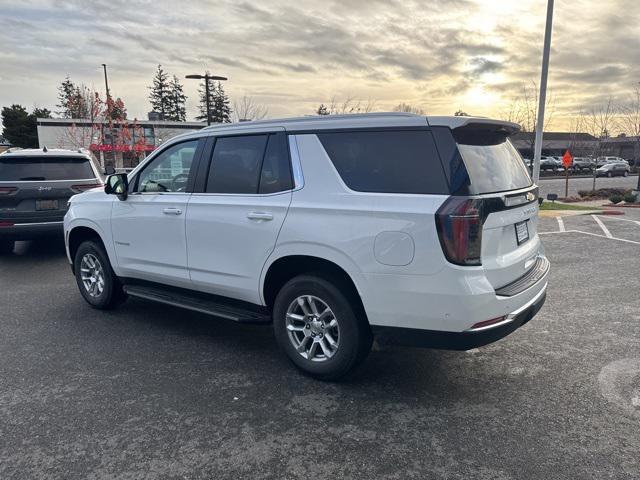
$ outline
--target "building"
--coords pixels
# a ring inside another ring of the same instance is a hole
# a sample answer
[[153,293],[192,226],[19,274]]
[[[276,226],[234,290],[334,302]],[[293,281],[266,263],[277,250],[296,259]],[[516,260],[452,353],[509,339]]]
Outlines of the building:
[[1,136],[0,137],[0,153],[1,153],[7,150],[11,147],[11,144]]
[[[587,133],[579,132],[544,132],[543,137],[542,156],[562,156],[568,149],[573,156],[617,156],[636,163],[640,163],[640,137],[625,136],[609,137],[601,140]],[[512,142],[524,158],[533,158],[535,138],[535,133],[527,132],[519,132],[512,137]]]
[[136,166],[140,160],[167,140],[177,135],[198,130],[206,126],[206,122],[143,121],[134,120],[116,121],[111,122],[99,120],[37,118],[37,130],[39,147],[74,149],[84,148],[90,150],[100,162],[103,167],[110,166],[117,168],[131,168]]

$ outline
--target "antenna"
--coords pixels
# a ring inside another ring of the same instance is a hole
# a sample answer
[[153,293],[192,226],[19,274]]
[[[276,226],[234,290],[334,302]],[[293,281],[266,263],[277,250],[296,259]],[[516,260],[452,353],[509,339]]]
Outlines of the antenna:
[[45,154],[46,152],[47,154],[48,150],[46,146],[43,146],[43,149],[42,149]]

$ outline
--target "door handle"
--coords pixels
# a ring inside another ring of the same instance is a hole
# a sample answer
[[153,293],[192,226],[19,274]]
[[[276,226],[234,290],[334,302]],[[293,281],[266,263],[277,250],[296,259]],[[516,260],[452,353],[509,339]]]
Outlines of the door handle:
[[247,218],[254,220],[263,220],[268,221],[273,220],[273,214],[268,212],[250,212],[247,214]]
[[181,215],[183,211],[178,208],[175,208],[171,207],[173,208],[165,208],[163,211],[164,214],[171,215]]

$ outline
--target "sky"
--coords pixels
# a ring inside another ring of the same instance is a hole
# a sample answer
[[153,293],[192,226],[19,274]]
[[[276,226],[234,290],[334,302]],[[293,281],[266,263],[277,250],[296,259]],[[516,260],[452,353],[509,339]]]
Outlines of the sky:
[[[388,111],[401,102],[411,104],[432,115],[450,115],[460,108],[470,114],[504,118],[524,89],[539,83],[546,4],[545,0],[428,0],[287,0],[195,0],[191,1],[129,0],[52,0],[18,1],[0,0],[0,107],[15,103],[57,109],[57,87],[66,75],[105,94],[101,63],[107,63],[111,93],[124,99],[130,118],[144,119],[150,108],[147,88],[158,64],[177,77],[207,71],[230,78],[223,85],[233,101],[247,95],[268,108],[270,117],[312,114],[319,104],[348,99],[374,105],[375,110]],[[547,129],[565,129],[576,113],[604,103],[609,96],[623,103],[640,79],[640,10],[637,0],[556,0],[549,84],[552,101],[552,120]],[[184,80],[189,121],[197,114],[198,81]]]

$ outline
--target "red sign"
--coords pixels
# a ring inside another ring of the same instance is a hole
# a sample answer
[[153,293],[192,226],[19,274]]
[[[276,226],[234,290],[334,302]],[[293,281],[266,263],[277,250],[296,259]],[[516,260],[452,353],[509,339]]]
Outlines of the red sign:
[[567,169],[572,166],[573,162],[573,158],[569,151],[570,150],[567,150],[562,158],[563,166]]
[[131,145],[120,145],[98,144],[90,144],[90,150],[95,151],[111,152],[112,151],[120,152],[139,151],[153,151],[156,147],[152,145],[143,145],[139,144]]

